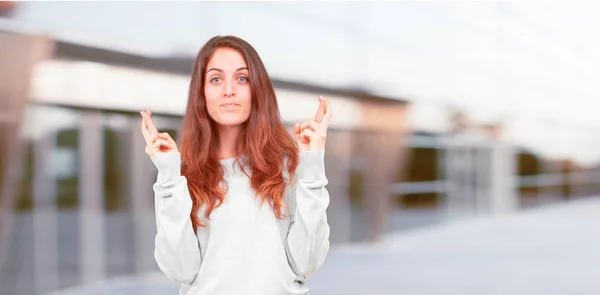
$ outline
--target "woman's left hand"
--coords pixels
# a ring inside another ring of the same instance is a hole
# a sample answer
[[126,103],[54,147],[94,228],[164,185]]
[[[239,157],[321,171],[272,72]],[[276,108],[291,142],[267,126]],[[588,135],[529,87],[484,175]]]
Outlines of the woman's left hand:
[[331,107],[328,99],[322,96],[319,96],[319,100],[320,104],[314,119],[307,120],[300,124],[296,123],[293,132],[300,152],[304,151],[323,150],[325,147],[328,126],[332,116]]

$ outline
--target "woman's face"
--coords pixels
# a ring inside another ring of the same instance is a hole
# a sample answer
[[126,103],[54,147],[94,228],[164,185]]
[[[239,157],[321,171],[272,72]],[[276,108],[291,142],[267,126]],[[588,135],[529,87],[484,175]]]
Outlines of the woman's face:
[[246,121],[249,117],[251,108],[251,93],[248,68],[243,56],[236,50],[228,48],[218,48],[213,54],[208,63],[206,69],[204,85],[204,91],[206,99],[206,106],[210,117],[219,125],[232,127],[240,125]]

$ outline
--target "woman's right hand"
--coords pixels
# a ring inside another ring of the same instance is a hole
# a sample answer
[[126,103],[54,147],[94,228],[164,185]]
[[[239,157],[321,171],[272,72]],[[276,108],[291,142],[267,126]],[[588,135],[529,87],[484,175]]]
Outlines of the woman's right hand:
[[146,111],[141,111],[140,113],[142,117],[141,128],[142,134],[146,142],[145,152],[151,157],[158,153],[177,152],[178,150],[175,142],[168,133],[164,132],[159,134],[150,117],[152,112],[149,110]]

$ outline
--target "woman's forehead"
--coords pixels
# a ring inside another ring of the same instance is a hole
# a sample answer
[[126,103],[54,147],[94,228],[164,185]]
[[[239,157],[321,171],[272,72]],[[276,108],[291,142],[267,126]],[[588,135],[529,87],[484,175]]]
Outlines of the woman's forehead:
[[237,50],[226,48],[219,48],[214,52],[209,61],[207,65],[207,71],[213,68],[221,70],[227,72],[234,72],[241,69],[248,67],[246,62],[241,54]]

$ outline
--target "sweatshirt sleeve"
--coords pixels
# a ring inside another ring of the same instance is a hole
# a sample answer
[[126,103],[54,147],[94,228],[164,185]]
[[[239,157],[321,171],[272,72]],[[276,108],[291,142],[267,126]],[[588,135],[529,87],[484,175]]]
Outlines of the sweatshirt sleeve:
[[325,187],[328,183],[325,173],[324,160],[324,150],[300,152],[300,159],[292,195],[292,209],[295,213],[290,221],[286,244],[286,252],[291,269],[300,277],[305,277],[317,271],[322,265],[329,250],[329,242],[330,228],[327,221],[326,210],[330,201],[328,192]]
[[201,262],[201,254],[198,239],[193,228],[190,216],[192,208],[192,203],[187,184],[187,179],[181,175],[181,156],[179,152],[156,153],[151,159],[158,170],[157,182],[152,186],[155,194],[155,206],[157,233],[155,237],[155,243],[154,256],[160,270],[171,279],[182,284],[192,284],[197,276]]

